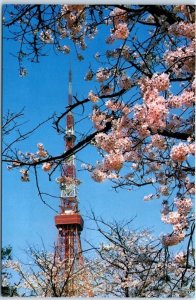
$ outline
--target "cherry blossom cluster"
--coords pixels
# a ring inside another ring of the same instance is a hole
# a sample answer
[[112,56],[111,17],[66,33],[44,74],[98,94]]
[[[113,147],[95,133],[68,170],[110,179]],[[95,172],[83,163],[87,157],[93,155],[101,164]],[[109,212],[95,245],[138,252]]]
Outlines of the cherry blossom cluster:
[[[38,143],[37,145],[38,151],[35,153],[28,152],[24,153],[21,151],[19,151],[20,157],[21,155],[21,160],[15,161],[10,165],[6,166],[8,170],[12,170],[13,168],[20,167],[23,163],[28,164],[38,163],[44,159],[48,158],[48,154],[47,150],[45,150],[44,146],[42,143]],[[30,181],[29,176],[29,170],[27,169],[20,169],[20,173],[22,173],[21,180],[21,181],[26,182]],[[46,172],[49,172],[56,164],[53,162],[44,162],[42,165],[42,170]]]
[[44,164],[43,162],[42,169],[47,172],[51,170],[53,164],[51,163],[49,163],[45,162]]
[[[112,131],[107,134],[103,133],[99,133],[95,136],[95,140],[94,142],[96,146],[107,153],[104,156],[102,163],[97,166],[93,172],[92,176],[97,182],[101,182],[107,178],[116,178],[119,176],[115,172],[119,172],[123,165],[125,161],[129,161],[130,157],[133,157],[130,159],[136,159],[138,158],[135,151],[131,152],[132,144],[131,139],[127,135],[128,131],[130,128],[130,120],[128,116],[130,112],[130,108],[122,102],[109,100],[105,103],[108,111],[121,112],[121,117],[117,119],[112,121],[113,123]],[[105,127],[106,121],[110,119],[105,113],[103,113],[96,109],[93,113],[92,118],[96,128],[101,129]],[[127,130],[124,129],[127,128]]]
[[165,138],[162,136],[158,134],[153,135],[151,136],[152,144],[153,146],[159,149],[163,150],[167,148],[167,146],[165,142]]
[[111,151],[115,148],[116,141],[114,139],[112,134],[111,134],[100,133],[96,135],[95,139],[96,145],[105,151],[109,153]]
[[175,198],[174,203],[177,209],[177,211],[172,211],[172,212],[167,209],[167,210],[162,211],[162,216],[161,218],[163,222],[173,225],[173,228],[174,232],[163,237],[162,242],[164,246],[172,246],[177,244],[183,240],[185,236],[184,230],[188,225],[188,221],[187,219],[188,215],[192,208],[192,202],[190,198],[185,198],[181,199]]
[[[131,50],[129,46],[125,45],[124,45],[120,47],[112,50],[107,50],[106,52],[106,56],[109,58],[118,58],[122,56],[126,61],[130,61],[131,57],[135,57],[136,56],[136,52],[135,54],[133,53],[132,55],[130,54]],[[106,41],[106,43],[110,42],[114,42],[114,37],[112,34]]]
[[134,118],[136,125],[137,130],[140,136],[143,137],[150,135],[150,133],[149,129],[150,129],[154,132],[156,132],[161,129],[164,129],[166,126],[166,119],[168,112],[168,108],[167,110],[165,99],[160,96],[158,97],[152,101],[152,97],[150,100],[152,102],[147,104],[147,106],[143,104],[144,105],[135,105],[134,108]]
[[[140,86],[144,101],[144,104],[140,105],[135,105],[134,110],[134,118],[137,124],[138,122],[137,130],[141,136],[148,136],[150,133],[148,129],[149,127],[153,132],[157,132],[158,129],[164,129],[166,126],[166,120],[168,113],[168,109],[166,101],[164,97],[159,94],[161,92],[169,88],[169,78],[167,74],[164,73],[160,74],[154,74],[151,79],[147,78],[142,78],[140,81]],[[145,119],[145,122],[141,121]]]
[[44,43],[48,44],[53,43],[54,39],[52,35],[52,31],[49,29],[45,31],[42,31],[40,34],[40,38]]
[[84,5],[63,5],[62,8],[61,12],[63,16],[64,15],[69,14],[71,12],[74,14],[81,13],[85,7]]
[[21,181],[26,182],[30,181],[29,176],[29,171],[25,169],[21,169],[20,172],[21,174],[22,172]]
[[115,25],[116,26],[121,23],[126,23],[127,19],[128,16],[126,11],[120,8],[116,8],[118,7],[114,8],[112,12],[110,13],[111,23]]
[[183,106],[189,107],[193,105],[195,101],[195,92],[190,90],[184,90],[181,95],[177,96],[172,96],[168,99],[168,103],[171,108],[181,108]]
[[118,39],[125,39],[129,36],[129,32],[128,25],[125,23],[120,23],[116,26],[116,30],[114,32],[114,37]]
[[[83,5],[62,5],[60,16],[58,19],[57,23],[57,27],[58,31],[60,34],[61,39],[68,37],[83,50],[86,49],[85,36],[86,35],[91,39],[97,32],[96,28],[90,32],[89,33],[87,29],[85,33],[85,29],[84,27],[85,15],[85,6]],[[61,47],[63,48],[57,49],[65,53],[67,53],[70,51],[69,47],[65,46]],[[78,54],[78,59],[82,61],[83,58],[81,54]]]
[[195,37],[195,25],[194,23],[186,22],[180,21],[182,22],[176,23],[174,24],[169,27],[169,33],[178,36],[183,36],[191,39]]
[[44,149],[44,147],[42,143],[38,143],[37,145],[38,149],[37,155],[40,157],[46,158],[48,156],[48,152]]
[[114,25],[114,29],[112,29],[112,32],[114,32],[111,36],[112,39],[116,38],[119,39],[126,39],[129,35],[129,31],[127,21],[127,12],[124,10],[119,8],[115,8],[110,14],[111,21]]
[[146,109],[147,114],[146,118],[146,122],[151,129],[155,132],[157,132],[158,129],[164,129],[166,126],[166,119],[168,112],[168,108],[167,110],[165,100],[163,97],[159,96],[160,97],[157,97],[155,101],[152,103],[147,104],[147,111]]
[[[115,39],[114,33],[113,35],[112,33],[108,38],[107,36],[106,43],[109,44],[110,44],[114,43]],[[110,50],[109,53],[111,53]],[[111,54],[110,56],[112,56]]]
[[96,80],[100,82],[106,81],[110,76],[111,75],[109,70],[107,69],[105,69],[101,67],[101,68],[98,69],[96,73]]
[[65,54],[71,53],[70,52],[70,48],[66,45],[62,46],[60,46],[59,45],[58,50]]
[[18,261],[10,260],[5,260],[7,261],[2,261],[3,265],[3,268],[7,268],[12,269],[17,272],[20,270],[21,266],[21,265]]
[[174,211],[170,212],[166,215],[163,214],[162,217],[162,221],[169,224],[175,225],[181,222],[182,220],[181,221],[182,217],[181,214],[177,211]]
[[[165,54],[165,58],[166,62],[175,73],[178,77],[182,72],[183,71],[187,71],[193,73],[194,73],[195,47],[195,24],[196,23],[188,21],[181,21],[174,24],[170,26],[168,30],[170,34],[176,36],[180,37],[184,37],[187,39],[187,43],[184,47],[180,45],[178,46],[176,50],[169,51],[168,49]],[[187,10],[186,6],[180,6],[182,7],[176,9],[179,10],[186,16],[190,15],[189,14]]]
[[194,182],[190,182],[190,180],[188,177],[185,182],[186,190],[187,188],[187,193],[194,195],[195,193],[195,183]]
[[105,85],[101,84],[100,87],[101,96],[102,95],[108,95],[112,93],[114,89],[114,88],[113,84],[110,83]]
[[107,155],[106,154],[104,161],[104,165],[107,170],[111,170],[118,171],[122,168],[124,161],[124,156],[120,153],[111,153]]
[[92,179],[97,182],[103,182],[106,178],[106,173],[102,171],[97,168],[91,173],[91,175]]
[[[152,78],[142,78],[140,81],[140,87],[143,94],[144,99],[147,101],[149,94],[151,95],[151,92],[156,92],[156,89],[158,92],[163,91],[169,89],[169,87],[170,83],[168,74],[162,73],[160,74],[153,74]],[[156,93],[155,96],[157,95]],[[154,96],[153,97],[154,99]]]
[[185,48],[184,47],[180,47],[175,51],[168,51],[165,55],[165,60],[167,64],[171,67],[176,74],[176,75],[180,75],[181,74],[180,70],[187,71],[193,73],[194,71],[194,67],[195,47],[195,42],[193,41],[190,45]]
[[92,80],[94,75],[92,71],[93,70],[89,70],[86,74],[84,78],[87,82],[88,81]]
[[88,99],[89,99],[94,103],[99,101],[99,97],[94,94],[92,90],[88,93]]
[[[191,40],[191,41],[188,46],[184,47],[178,47],[177,50],[173,51],[166,51],[164,58],[166,62],[175,73],[177,76],[181,74],[181,71],[187,71],[191,73],[194,73],[194,69],[195,61],[194,63],[195,51],[195,39]],[[186,33],[189,35],[185,37],[191,38],[190,37],[189,33],[187,30]],[[185,31],[183,32],[185,35]],[[191,31],[190,34],[192,34]]]
[[128,115],[130,113],[130,109],[128,105],[127,105],[122,101],[116,101],[108,100],[107,102],[106,100],[105,106],[110,110],[115,112],[116,111],[122,111],[123,114]]
[[186,216],[191,210],[192,206],[192,202],[190,198],[185,198],[183,199],[175,199],[174,202],[175,206],[176,206],[179,213],[179,214],[184,215]]
[[182,162],[186,160],[187,158],[188,153],[189,155],[189,148],[186,143],[181,143],[178,145],[176,145],[172,147],[170,154],[171,159],[177,162]]
[[132,145],[131,140],[127,137],[120,137],[115,131],[114,133],[104,134],[105,133],[100,133],[96,135],[95,140],[97,147],[101,148],[102,149],[108,153],[114,153],[119,151],[120,148],[121,150],[121,152],[127,151],[131,151],[131,147]]
[[182,233],[178,234],[174,233],[173,234],[163,235],[162,239],[161,240],[162,243],[164,247],[174,246],[178,244],[183,240],[185,235]]
[[[126,160],[132,162],[131,168],[140,171],[140,165],[135,161],[141,159],[137,152],[137,147],[133,152],[130,148],[134,148],[134,144],[128,135],[134,124],[138,134],[142,138],[151,137],[151,143],[142,149],[150,159],[157,159],[158,157],[155,149],[163,153],[168,149],[167,138],[156,132],[166,129],[180,128],[183,120],[179,117],[170,113],[169,109],[172,108],[185,106],[189,107],[192,105],[194,97],[194,90],[188,89],[184,90],[179,96],[170,96],[167,100],[163,96],[163,92],[170,90],[170,84],[169,75],[165,73],[155,74],[150,78],[143,78],[139,81],[142,94],[144,100],[144,104],[133,106],[133,120],[128,116],[131,111],[129,107],[125,106],[127,111],[122,112],[124,104],[119,101],[109,100],[105,104],[108,110],[122,114],[121,116],[112,121],[113,126],[111,132],[106,134],[98,134],[95,139],[96,146],[109,154],[104,154],[104,158],[100,169],[100,164],[93,170],[93,177],[96,182],[101,182],[110,177],[110,170],[118,172]],[[173,245],[177,244],[184,239],[185,235],[184,230],[188,226],[187,215],[182,215],[179,211],[171,213],[168,207],[162,217],[163,221],[174,226],[174,234],[169,234],[163,238],[164,245]],[[145,196],[145,202],[157,197],[170,195],[170,188],[167,182],[167,177],[161,170],[162,164],[155,162],[146,163],[149,167],[148,172],[155,172],[159,171],[154,178],[145,179],[145,182],[157,182],[161,185],[157,194],[155,195],[152,194]],[[181,143],[172,147],[170,155],[174,162],[183,162],[187,157],[189,153],[194,154],[194,144],[189,143]],[[100,116],[102,126],[108,114],[99,112],[94,120],[95,124]],[[178,101],[178,106],[171,105],[173,100]],[[168,161],[167,166],[172,167],[172,162]],[[115,159],[116,154],[122,155],[120,161],[118,155]],[[116,159],[116,166],[112,163]],[[189,184],[190,189],[193,190],[192,185]],[[135,177],[131,175],[131,178]],[[129,175],[127,178],[129,181]]]
[[160,187],[160,191],[162,195],[167,196],[169,195],[169,187],[167,185],[163,185]]
[[94,124],[94,125],[97,130],[101,130],[101,129],[105,128],[106,122],[107,122],[106,118],[106,114],[102,112],[98,109],[93,109],[93,113],[92,114],[91,119]]
[[184,265],[184,264],[186,261],[186,257],[185,253],[181,252],[180,252],[176,254],[174,260],[175,258],[175,262],[180,265]]
[[124,73],[122,76],[121,75],[118,81],[119,86],[123,89],[127,90],[131,88],[132,84],[132,82],[130,78],[131,77],[127,77]]
[[128,61],[129,61],[131,57],[130,56],[130,50],[129,46],[125,45],[124,46],[120,48],[121,54],[124,59]]
[[145,195],[144,197],[144,201],[148,201],[153,199],[154,197],[154,195],[152,194],[148,194],[150,195]]
[[61,18],[65,19],[66,21],[67,28],[70,30],[73,35],[74,35],[81,32],[84,19],[84,10],[85,6],[83,5],[62,5],[61,14]]

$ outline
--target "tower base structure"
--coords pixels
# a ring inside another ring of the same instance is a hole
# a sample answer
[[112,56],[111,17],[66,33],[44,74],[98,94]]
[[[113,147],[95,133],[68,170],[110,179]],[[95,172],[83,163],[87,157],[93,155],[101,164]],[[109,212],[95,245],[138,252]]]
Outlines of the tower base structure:
[[78,213],[73,213],[75,212],[68,214],[63,213],[55,216],[55,224],[58,230],[57,242],[56,247],[56,252],[61,259],[62,260],[64,259],[74,263],[74,264],[81,265],[83,261],[81,250],[81,245],[80,236],[81,232],[83,229],[83,225],[84,223],[82,218],[80,214]]

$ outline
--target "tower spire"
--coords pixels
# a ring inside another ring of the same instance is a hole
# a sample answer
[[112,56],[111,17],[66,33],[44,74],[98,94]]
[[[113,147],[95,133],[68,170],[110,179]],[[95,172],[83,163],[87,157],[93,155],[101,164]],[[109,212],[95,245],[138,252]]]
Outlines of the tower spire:
[[68,89],[68,105],[72,105],[72,69],[70,64],[69,76]]

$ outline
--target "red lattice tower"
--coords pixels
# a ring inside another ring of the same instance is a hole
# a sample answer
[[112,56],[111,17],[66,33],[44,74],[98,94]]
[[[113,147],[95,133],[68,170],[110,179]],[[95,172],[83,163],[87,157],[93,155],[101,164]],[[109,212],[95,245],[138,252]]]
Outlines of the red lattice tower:
[[[83,261],[81,250],[81,244],[80,235],[83,228],[83,220],[79,212],[77,194],[77,185],[78,181],[76,178],[76,173],[75,158],[73,154],[63,162],[62,168],[61,175],[57,180],[60,184],[61,193],[60,202],[60,210],[59,214],[55,216],[55,224],[58,230],[58,234],[56,247],[56,251],[61,260],[66,260],[68,264],[72,265],[73,269],[82,267]],[[74,118],[72,112],[68,112],[66,119],[65,146],[65,151],[70,150],[74,145],[75,140],[74,127]],[[72,74],[70,69],[69,76],[69,83],[68,104],[72,106]]]

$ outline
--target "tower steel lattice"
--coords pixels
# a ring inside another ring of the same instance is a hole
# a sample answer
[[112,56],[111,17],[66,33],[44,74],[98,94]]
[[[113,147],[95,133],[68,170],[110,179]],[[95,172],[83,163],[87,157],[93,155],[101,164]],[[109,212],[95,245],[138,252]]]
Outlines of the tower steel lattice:
[[[75,157],[76,156],[72,155],[64,161],[62,165],[61,176],[56,180],[59,182],[60,186],[61,193],[60,198],[60,210],[59,214],[55,216],[55,224],[58,230],[57,242],[56,247],[56,252],[61,260],[65,260],[68,264],[72,265],[76,268],[82,267],[83,261],[81,250],[81,244],[80,235],[83,229],[83,220],[79,212],[78,202],[77,195],[77,185],[78,181],[76,177],[76,172]],[[74,123],[74,117],[71,111],[66,115],[66,128],[64,140],[65,140],[65,151],[70,150],[74,145],[75,140]],[[68,97],[68,104],[72,106],[72,73],[70,68],[69,74]]]

